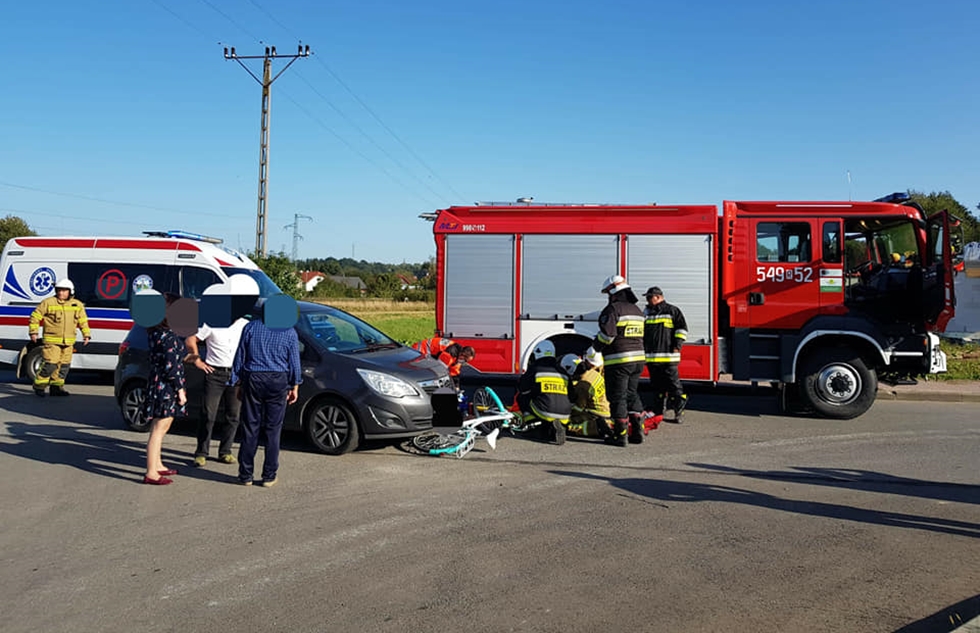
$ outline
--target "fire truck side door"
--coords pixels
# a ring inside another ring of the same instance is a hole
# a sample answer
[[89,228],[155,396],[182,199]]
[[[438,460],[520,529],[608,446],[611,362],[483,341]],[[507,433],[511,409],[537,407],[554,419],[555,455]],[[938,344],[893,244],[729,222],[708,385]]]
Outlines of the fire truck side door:
[[949,321],[953,318],[955,310],[955,295],[953,282],[952,251],[950,240],[950,228],[949,215],[945,210],[929,217],[927,221],[927,251],[924,255],[927,263],[923,272],[923,307],[925,311],[925,319],[930,330],[943,332]]
[[819,311],[820,277],[813,246],[816,222],[806,218],[780,219],[765,218],[751,221],[751,226],[755,241],[754,246],[750,241],[750,251],[754,249],[755,254],[753,266],[748,267],[746,283],[750,327],[754,329],[787,329],[800,327]]
[[826,220],[819,220],[821,235],[821,264],[819,268],[819,303],[823,314],[843,313],[844,309],[844,238],[840,219]]

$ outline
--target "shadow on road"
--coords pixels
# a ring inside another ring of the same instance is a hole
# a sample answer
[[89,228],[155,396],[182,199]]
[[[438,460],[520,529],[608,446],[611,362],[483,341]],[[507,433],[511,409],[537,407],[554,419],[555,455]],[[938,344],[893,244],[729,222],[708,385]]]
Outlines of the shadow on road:
[[863,523],[922,530],[971,537],[980,538],[980,524],[946,519],[864,509],[834,504],[783,498],[746,489],[708,484],[641,478],[623,478],[607,477],[579,472],[553,470],[547,472],[562,476],[603,481],[623,491],[662,502],[700,502],[705,501],[740,504],[805,515],[816,516]]
[[959,503],[980,504],[980,486],[975,485],[913,479],[872,471],[848,469],[809,467],[796,467],[791,470],[775,471],[762,471],[748,470],[719,465],[699,463],[688,463],[691,467],[745,477],[768,480],[791,481],[820,486],[827,486],[861,491],[903,495]]
[[894,633],[947,633],[955,630],[975,618],[980,617],[980,593],[943,609],[927,617],[897,629]]
[[[145,466],[145,436],[139,441],[120,440],[89,431],[84,427],[69,427],[58,425],[9,421],[5,424],[10,441],[0,442],[0,452],[45,463],[69,465],[84,471],[120,479],[141,481]],[[163,450],[165,462],[184,459],[191,460],[193,456],[187,453],[167,448],[165,439]]]

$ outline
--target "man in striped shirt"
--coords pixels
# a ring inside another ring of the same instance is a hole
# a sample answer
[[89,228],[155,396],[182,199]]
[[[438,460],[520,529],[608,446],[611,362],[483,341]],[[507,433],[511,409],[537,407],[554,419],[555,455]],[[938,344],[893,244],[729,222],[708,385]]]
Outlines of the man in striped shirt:
[[266,440],[262,474],[262,485],[268,488],[276,484],[279,466],[280,436],[287,406],[298,400],[298,388],[302,381],[298,337],[294,327],[274,328],[267,326],[262,315],[268,312],[270,303],[274,303],[280,296],[269,298],[260,314],[245,326],[233,362],[230,383],[236,387],[236,395],[242,401],[241,422],[243,433],[239,454],[239,482],[244,485],[252,485],[254,462],[260,435],[264,435]]

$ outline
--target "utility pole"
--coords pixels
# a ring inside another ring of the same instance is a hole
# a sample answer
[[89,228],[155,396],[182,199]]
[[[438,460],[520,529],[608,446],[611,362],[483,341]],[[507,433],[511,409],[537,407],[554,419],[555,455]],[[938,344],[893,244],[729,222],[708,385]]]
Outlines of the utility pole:
[[[259,166],[258,198],[255,252],[263,257],[267,255],[266,242],[266,226],[268,183],[269,137],[272,83],[299,58],[310,56],[310,47],[300,44],[297,54],[278,56],[274,46],[265,48],[265,54],[260,56],[238,56],[235,47],[224,48],[224,57],[238,62],[262,87],[262,109]],[[245,59],[263,59],[263,76],[261,80],[240,60]],[[272,61],[275,57],[290,60],[276,75],[272,77]]]
[[302,238],[298,231],[299,223],[299,219],[307,219],[313,222],[313,218],[309,216],[296,213],[294,216],[294,223],[283,226],[286,229],[293,228],[293,234],[292,259],[295,262],[298,258],[298,243]]

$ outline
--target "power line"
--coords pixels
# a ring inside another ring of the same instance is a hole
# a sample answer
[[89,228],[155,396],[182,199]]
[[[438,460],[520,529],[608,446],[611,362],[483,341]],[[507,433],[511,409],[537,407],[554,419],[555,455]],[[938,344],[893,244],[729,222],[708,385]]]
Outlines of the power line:
[[[33,215],[63,219],[75,220],[79,221],[92,222],[92,218],[85,218],[76,216],[54,213],[34,211],[23,209],[4,207],[0,207],[0,212],[9,213],[15,213],[25,215]],[[103,220],[93,220],[96,222],[104,222],[114,224],[124,224],[145,227],[146,223],[140,223],[129,221]]]
[[[262,87],[262,104],[257,211],[255,252],[263,257],[267,255],[266,244],[266,225],[268,186],[269,133],[271,109],[271,86],[298,58],[307,58],[310,54],[310,46],[299,44],[298,54],[278,56],[275,46],[266,46],[264,56],[238,56],[234,47],[224,49],[224,59],[233,59],[255,79]],[[263,59],[263,77],[261,81],[241,60],[244,59]],[[273,77],[272,73],[272,60],[277,58],[289,59],[288,63]],[[201,0],[209,4],[207,0]]]
[[309,81],[299,73],[296,73],[300,80],[304,83],[317,95],[322,99],[340,116],[357,131],[369,142],[383,154],[406,173],[410,177],[427,189],[434,195],[448,204],[453,203],[413,173],[379,144],[359,126],[345,114],[323,94]]
[[292,259],[295,262],[298,258],[298,246],[299,240],[303,239],[299,232],[299,219],[307,219],[311,221],[315,220],[311,216],[295,213],[293,223],[285,226],[284,229],[293,228],[293,234]]
[[414,190],[408,186],[382,166],[366,155],[355,147],[348,141],[286,93],[284,90],[280,92],[298,109],[351,150],[383,173],[390,179],[411,194],[426,204],[432,206],[437,206]]
[[[366,111],[374,118],[376,122],[410,154],[414,157],[416,161],[460,200],[465,198],[438,174],[373,111],[321,58],[317,57],[315,61],[324,67],[327,71],[358,103]],[[254,0],[247,0],[282,29],[295,38],[295,34],[268,11]]]
[[180,214],[198,216],[206,216],[233,219],[240,219],[239,216],[212,213],[197,211],[185,211],[171,208],[99,198],[79,194],[55,191],[41,188],[11,183],[0,181],[0,186],[71,198],[114,205]]

